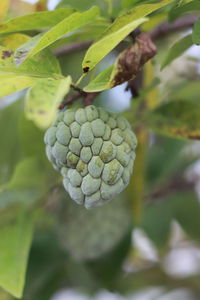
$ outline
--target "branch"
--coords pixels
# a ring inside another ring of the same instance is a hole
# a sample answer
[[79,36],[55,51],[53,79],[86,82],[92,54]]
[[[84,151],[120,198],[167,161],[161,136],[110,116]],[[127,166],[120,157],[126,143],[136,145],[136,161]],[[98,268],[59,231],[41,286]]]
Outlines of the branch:
[[[135,45],[139,44],[140,47],[143,51],[140,52],[141,65],[138,66],[135,76],[138,75],[141,66],[150,58],[154,56],[156,52],[156,48],[152,41],[160,38],[170,33],[186,28],[193,26],[193,25],[199,17],[193,16],[188,17],[184,17],[177,20],[173,24],[166,21],[162,23],[156,27],[150,32],[145,34],[141,33],[139,29],[133,32],[133,37],[136,41]],[[95,97],[100,93],[85,93],[80,89],[72,86],[78,93],[68,97],[68,99],[64,100],[59,107],[59,109],[63,109],[65,106],[70,105],[76,100],[82,96],[85,107],[86,105],[91,105]],[[54,54],[58,56],[76,51],[86,49],[92,44],[91,40],[83,42],[78,42],[68,45],[62,47],[54,50]],[[133,50],[131,53],[130,48],[131,50],[136,46],[133,46],[123,51],[123,56],[119,58],[122,60],[121,70],[123,66],[125,68],[124,72],[126,73],[131,71],[130,65],[137,65],[130,60],[130,58],[137,58],[137,56]],[[141,86],[141,81],[142,75],[137,78],[129,81],[126,90],[130,89],[134,97],[138,92]],[[124,77],[124,73],[122,74],[119,72],[118,76],[122,79],[122,77],[128,81],[128,79]]]
[[147,204],[162,200],[163,197],[167,196],[172,193],[176,191],[185,191],[189,190],[194,189],[195,185],[195,183],[191,181],[186,180],[184,177],[180,177],[177,173],[177,175],[172,177],[172,180],[164,185],[159,187],[154,190],[144,198],[144,200]]
[[69,96],[61,102],[61,103],[58,108],[60,110],[61,110],[66,106],[72,105],[74,102],[75,101],[80,98],[84,98],[83,99],[84,106],[88,106],[91,105],[94,100],[99,94],[101,92],[97,92],[89,93],[85,92],[80,88],[72,84],[71,83],[71,88],[75,90],[78,93],[73,94]]
[[93,42],[92,40],[88,40],[88,41],[81,42],[77,42],[67,45],[65,45],[53,51],[54,55],[58,56],[74,52],[75,51],[83,50],[88,48],[92,43]]
[[84,97],[84,101],[83,101],[85,106],[87,106],[91,105],[94,100],[100,93],[101,92],[95,92],[91,93],[86,93],[86,96]]
[[177,19],[175,22],[171,23],[170,23],[166,21],[162,23],[156,27],[149,33],[152,39],[155,40],[156,40],[163,37],[164,36],[168,35],[170,33],[178,31],[182,29],[189,28],[193,26],[194,24],[198,19],[198,17],[196,16],[191,16],[189,17],[185,17]]
[[61,110],[66,106],[72,105],[74,102],[75,101],[81,97],[80,93],[76,93],[76,94],[71,95],[66,98],[68,99],[64,99],[60,104],[58,108],[60,110]]
[[[198,20],[198,16],[188,16],[190,17],[185,17],[177,19],[174,23],[170,23],[166,21],[162,23],[156,27],[149,33],[151,38],[154,40],[156,40],[163,37],[172,32],[175,32],[180,30],[183,29],[192,27],[197,20]],[[73,44],[63,46],[53,51],[53,53],[57,56],[63,55],[69,53],[71,53],[75,51],[84,50],[86,49],[92,44],[93,40],[89,40],[87,41],[79,42],[71,43]],[[133,35],[135,39],[135,33],[137,34],[136,35],[140,32],[138,28],[138,31],[134,31]]]

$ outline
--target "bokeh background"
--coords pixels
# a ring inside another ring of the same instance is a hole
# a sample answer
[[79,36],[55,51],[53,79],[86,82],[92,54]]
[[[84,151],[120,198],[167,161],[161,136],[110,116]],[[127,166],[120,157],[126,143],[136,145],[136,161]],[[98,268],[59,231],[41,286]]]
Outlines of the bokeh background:
[[[42,216],[36,230],[28,264],[27,279],[23,300],[87,300],[91,299],[98,300],[196,300],[200,299],[200,141],[189,142],[159,135],[151,131],[145,148],[146,154],[145,161],[136,167],[144,174],[142,185],[142,199],[139,210],[137,205],[127,211],[127,219],[131,215],[130,222],[122,234],[108,249],[97,254],[99,247],[95,250],[97,256],[93,259],[84,258],[83,250],[88,254],[92,237],[97,240],[99,244],[104,243],[107,235],[108,243],[115,238],[114,234],[124,225],[125,219],[114,220],[112,215],[104,213],[96,214],[91,221],[90,217],[82,211],[78,214],[72,209],[70,214],[61,217],[62,211],[70,207],[64,208],[66,202],[72,201],[63,191],[59,182],[59,175],[51,167],[44,155],[43,132],[30,121],[26,120],[23,114],[23,98],[24,92],[20,92],[1,100],[0,108],[1,154],[1,178],[3,183],[9,179],[16,163],[26,153],[33,155],[37,153],[44,161],[55,182],[48,195],[41,201],[47,213]],[[175,41],[190,31],[177,32],[157,41],[158,54],[153,61],[154,71],[154,76],[160,80],[152,92],[162,101],[181,99],[198,99],[200,92],[199,78],[200,74],[200,54],[198,46],[193,46],[161,72],[160,62],[165,54],[166,47],[170,47]],[[127,113],[134,102],[134,98],[129,91],[125,91],[126,83],[106,92],[97,97],[95,104],[114,112],[120,112],[125,115],[131,120],[131,116]],[[84,56],[85,50],[58,56],[64,74],[71,74],[74,80],[78,79],[81,74],[81,63]],[[37,1],[28,1],[13,0],[11,14],[20,15],[33,12]],[[102,61],[97,70],[102,70],[114,61],[117,54],[117,49]],[[139,196],[132,193],[130,186],[126,192],[119,196],[119,201],[128,202],[132,198],[141,196],[138,190]],[[49,9],[54,9],[58,2],[53,0],[48,2]],[[13,299],[2,290],[1,300]],[[76,239],[72,242],[74,249],[69,249],[66,245],[72,238]],[[70,229],[60,233],[61,226],[65,226]],[[84,5],[84,1],[74,1],[75,5]],[[77,258],[76,254],[80,248],[83,255]],[[109,235],[109,230],[115,223],[115,230]],[[89,6],[98,1],[87,1]],[[88,227],[87,231],[83,233],[82,227]],[[8,126],[4,126],[8,119],[10,120]],[[138,176],[138,169],[133,176]],[[116,8],[120,1],[116,2]]]

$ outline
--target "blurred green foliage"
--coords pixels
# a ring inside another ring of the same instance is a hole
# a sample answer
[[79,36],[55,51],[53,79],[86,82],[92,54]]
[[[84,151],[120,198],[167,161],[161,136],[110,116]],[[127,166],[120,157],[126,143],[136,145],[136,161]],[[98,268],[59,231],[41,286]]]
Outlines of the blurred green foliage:
[[[76,214],[70,214],[70,199],[61,192],[61,178],[47,160],[43,140],[44,132],[42,127],[32,121],[34,108],[40,121],[43,117],[37,103],[45,106],[47,113],[54,106],[54,110],[68,92],[62,94],[59,87],[56,92],[63,95],[57,100],[43,91],[43,80],[59,83],[70,75],[74,84],[82,75],[82,63],[85,57],[95,66],[108,52],[113,60],[125,47],[133,45],[130,36],[124,41],[122,32],[133,25],[128,18],[120,17],[125,13],[134,17],[140,23],[139,18],[148,15],[149,20],[144,27],[146,32],[151,32],[153,26],[167,18],[171,21],[188,14],[199,16],[199,1],[147,1],[139,0],[87,1],[62,0],[56,8],[72,7],[71,12],[80,11],[80,17],[95,4],[100,10],[100,15],[93,15],[89,24],[83,19],[82,27],[77,20],[72,22],[73,31],[69,31],[67,35],[54,31],[54,42],[43,39],[45,49],[25,62],[23,60],[41,37],[45,35],[43,21],[39,18],[35,25],[24,35],[21,28],[15,30],[17,34],[3,32],[4,25],[0,26],[0,78],[0,85],[2,96],[0,110],[0,134],[1,138],[0,159],[0,284],[0,300],[9,300],[19,298],[25,300],[50,300],[55,293],[64,288],[79,289],[92,297],[100,290],[105,289],[121,293],[125,298],[129,294],[154,286],[163,287],[164,292],[183,287],[191,291],[195,299],[200,299],[200,271],[183,277],[175,276],[168,272],[164,265],[166,259],[174,249],[185,249],[185,245],[199,249],[200,231],[199,178],[198,162],[200,153],[198,140],[200,129],[198,117],[200,113],[199,98],[200,89],[198,69],[199,59],[183,53],[192,43],[199,44],[199,20],[193,28],[193,40],[189,39],[189,44],[185,44],[185,38],[181,40],[184,30],[155,41],[158,54],[152,61],[152,69],[145,65],[142,70],[143,79],[131,100],[131,104],[125,113],[140,141],[138,159],[129,188],[112,203],[111,215],[90,211],[93,221],[86,215],[82,223],[78,224],[78,206]],[[115,209],[122,212],[116,204],[118,200],[123,204],[128,202],[127,219],[131,218],[129,225],[117,241],[106,250],[92,258],[82,255],[77,259],[75,253],[87,248],[89,239],[94,235],[98,249],[104,249],[103,240],[100,235],[108,222],[110,227],[106,232],[109,243],[114,237],[115,232],[119,233],[125,223],[115,213]],[[11,17],[17,22],[16,16],[26,14],[30,11],[38,15],[38,7],[44,7],[44,1],[39,1],[37,5],[30,5],[28,9],[20,5],[21,0],[9,1],[4,0],[0,6],[0,16],[3,21]],[[69,233],[59,234],[61,228],[65,228],[73,219],[73,237],[78,238],[84,226],[88,228],[88,238],[80,239],[76,249],[68,251],[62,244],[67,245]],[[142,238],[134,238],[139,228],[153,248],[157,259],[153,260],[143,254],[138,245]],[[96,47],[92,53],[81,47],[70,50],[71,45],[89,41],[99,40],[101,47]],[[104,59],[80,84],[83,88],[95,78],[97,73],[108,66]],[[27,99],[25,87],[31,85],[34,97],[29,117],[26,111]],[[102,93],[98,105],[108,102],[116,91],[112,90],[108,93]],[[174,223],[178,226],[180,232],[176,241],[172,242],[175,234]],[[128,98],[123,86],[120,91],[123,102]],[[117,46],[112,53],[109,43],[110,38]],[[26,76],[30,81],[24,87],[21,76]],[[24,9],[13,12],[13,7],[17,4]],[[62,20],[51,19],[53,26]],[[39,92],[33,88],[39,81]],[[25,16],[25,22],[28,26],[29,16]],[[165,68],[161,72],[161,65],[164,60]],[[72,88],[69,92],[69,97],[75,93]],[[26,52],[20,52],[20,58],[16,54],[24,48]],[[141,183],[139,187],[134,187],[134,182]],[[134,211],[134,207],[139,207],[139,212]],[[9,97],[15,91],[21,91]],[[114,112],[117,105],[112,106]],[[53,104],[48,105],[53,98]],[[64,52],[63,47],[68,47]],[[8,55],[8,61],[4,61]]]

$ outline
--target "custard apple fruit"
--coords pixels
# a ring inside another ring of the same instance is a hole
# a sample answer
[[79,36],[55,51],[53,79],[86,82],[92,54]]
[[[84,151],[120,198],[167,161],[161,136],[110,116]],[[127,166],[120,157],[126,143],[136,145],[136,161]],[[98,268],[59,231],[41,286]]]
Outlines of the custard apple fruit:
[[104,206],[100,207],[96,210],[86,210],[83,206],[79,206],[62,195],[61,200],[60,212],[58,214],[58,222],[57,231],[59,239],[63,248],[67,250],[70,254],[73,257],[77,260],[90,260],[95,259],[111,251],[123,238],[131,228],[132,219],[131,214],[126,198],[118,196],[115,201],[111,202]]
[[84,108],[72,109],[74,108],[59,112],[58,116],[54,123],[45,133],[46,152],[48,158],[56,169],[60,171],[63,177],[63,183],[64,187],[72,199],[88,208],[99,206],[112,199],[124,189],[128,185],[133,168],[135,156],[135,150],[137,143],[136,135],[132,131],[130,125],[126,119],[116,114],[108,112],[101,108],[91,105]]

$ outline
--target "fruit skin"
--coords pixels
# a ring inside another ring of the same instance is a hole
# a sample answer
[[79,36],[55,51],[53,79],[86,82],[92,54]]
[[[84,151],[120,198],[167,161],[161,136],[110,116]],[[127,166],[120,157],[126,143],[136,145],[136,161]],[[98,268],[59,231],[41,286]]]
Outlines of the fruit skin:
[[57,216],[58,216],[57,231],[60,242],[63,247],[74,259],[79,261],[83,260],[93,260],[105,255],[117,246],[123,238],[129,231],[132,225],[132,220],[131,213],[124,195],[118,197],[113,201],[104,206],[100,207],[96,210],[85,210],[83,206],[78,206],[69,199],[66,194],[62,193],[59,210]]
[[46,152],[48,158],[56,169],[60,171],[63,177],[63,183],[64,187],[73,200],[89,209],[93,207],[99,206],[114,198],[118,194],[128,185],[132,171],[135,157],[135,150],[137,143],[137,139],[135,135],[132,131],[130,125],[126,119],[113,113],[108,112],[101,108],[91,105],[84,108],[69,109],[59,112],[57,118],[51,127],[45,133]]

